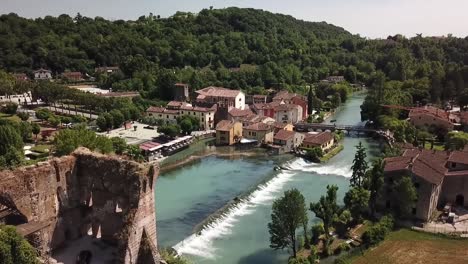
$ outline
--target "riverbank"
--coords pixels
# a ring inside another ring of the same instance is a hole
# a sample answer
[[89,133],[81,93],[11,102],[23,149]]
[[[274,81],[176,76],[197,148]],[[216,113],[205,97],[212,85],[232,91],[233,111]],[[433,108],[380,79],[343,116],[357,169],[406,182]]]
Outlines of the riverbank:
[[328,162],[331,158],[335,156],[344,149],[344,148],[343,144],[339,144],[336,146],[331,150],[324,155],[324,156],[320,158],[320,162],[323,163]]

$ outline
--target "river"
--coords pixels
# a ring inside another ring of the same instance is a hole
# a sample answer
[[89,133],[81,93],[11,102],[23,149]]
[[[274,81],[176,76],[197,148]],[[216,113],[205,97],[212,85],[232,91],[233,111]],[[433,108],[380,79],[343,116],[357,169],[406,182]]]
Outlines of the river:
[[[165,173],[159,177],[155,192],[156,196],[158,241],[160,247],[173,247],[194,263],[224,263],[229,264],[240,263],[244,264],[271,263],[287,263],[288,251],[275,251],[269,247],[269,236],[267,225],[270,219],[272,201],[283,194],[286,189],[297,188],[302,192],[308,203],[317,201],[325,192],[327,185],[334,184],[339,187],[338,198],[341,204],[344,194],[348,188],[351,164],[355,153],[355,146],[361,141],[368,151],[369,158],[379,154],[378,145],[370,139],[350,136],[344,139],[344,150],[324,164],[315,164],[306,162],[302,159],[288,156],[272,157],[240,157],[236,158],[208,157]],[[331,117],[339,124],[351,125],[360,123],[360,107],[365,95],[358,94],[353,96]],[[241,197],[239,203],[229,208],[218,218],[194,234],[194,228],[207,217],[237,197]],[[289,169],[277,172],[272,169],[278,163]],[[310,211],[311,224],[318,221]]]

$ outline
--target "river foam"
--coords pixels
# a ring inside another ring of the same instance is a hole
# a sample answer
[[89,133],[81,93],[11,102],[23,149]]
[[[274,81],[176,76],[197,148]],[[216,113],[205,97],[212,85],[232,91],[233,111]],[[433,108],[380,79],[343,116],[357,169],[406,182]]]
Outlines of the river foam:
[[254,212],[257,206],[270,204],[273,200],[277,198],[287,182],[291,181],[298,172],[309,172],[326,175],[336,175],[346,177],[350,177],[351,173],[349,166],[333,165],[324,165],[306,162],[302,158],[298,158],[286,163],[283,167],[288,170],[283,170],[273,178],[267,182],[258,186],[256,190],[229,209],[217,219],[204,227],[199,233],[193,234],[177,244],[173,248],[180,254],[188,254],[210,259],[216,259],[216,249],[213,245],[213,241],[227,235],[231,234],[232,227],[242,216],[250,214]]

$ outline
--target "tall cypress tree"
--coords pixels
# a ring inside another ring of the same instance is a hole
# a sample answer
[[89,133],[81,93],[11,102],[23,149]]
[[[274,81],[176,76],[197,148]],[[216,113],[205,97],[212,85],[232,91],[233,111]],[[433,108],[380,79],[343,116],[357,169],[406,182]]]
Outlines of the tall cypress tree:
[[312,87],[311,85],[308,92],[308,96],[307,98],[308,102],[308,106],[307,113],[309,115],[311,115],[313,110],[313,94]]
[[356,147],[357,150],[353,161],[352,170],[353,172],[350,181],[350,186],[353,187],[363,187],[366,172],[368,168],[368,165],[366,159],[367,155],[366,154],[366,150],[363,146],[361,141]]

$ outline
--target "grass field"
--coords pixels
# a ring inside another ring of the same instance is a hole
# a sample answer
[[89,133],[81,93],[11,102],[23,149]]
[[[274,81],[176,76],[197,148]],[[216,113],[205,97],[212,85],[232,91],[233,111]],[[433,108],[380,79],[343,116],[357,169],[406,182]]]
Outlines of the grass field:
[[21,119],[16,115],[4,114],[6,113],[0,113],[0,119],[6,119],[16,122],[21,122]]
[[353,259],[352,264],[443,264],[468,263],[468,240],[452,239],[441,236],[403,229],[390,234],[385,241],[375,248],[366,251],[363,255]]
[[[445,150],[445,148],[444,144],[440,142],[435,142],[437,143],[434,143],[433,149],[436,150],[441,150],[441,151]],[[425,142],[425,149],[431,149],[431,142]]]

